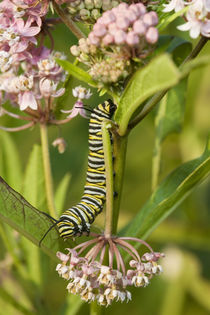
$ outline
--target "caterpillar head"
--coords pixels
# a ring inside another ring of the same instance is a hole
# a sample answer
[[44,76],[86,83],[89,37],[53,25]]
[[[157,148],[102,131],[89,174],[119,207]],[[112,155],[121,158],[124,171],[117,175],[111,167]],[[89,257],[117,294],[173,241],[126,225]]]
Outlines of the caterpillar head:
[[111,99],[109,99],[102,104],[104,108],[109,114],[110,118],[112,116],[117,108],[116,103],[115,105]]

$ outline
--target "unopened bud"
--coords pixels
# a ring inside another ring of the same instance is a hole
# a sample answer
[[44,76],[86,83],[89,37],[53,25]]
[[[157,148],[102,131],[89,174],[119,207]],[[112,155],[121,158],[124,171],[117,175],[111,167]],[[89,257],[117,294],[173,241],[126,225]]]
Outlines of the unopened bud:
[[103,0],[102,9],[105,11],[110,10],[112,8],[111,1],[109,0]]
[[65,152],[66,147],[66,143],[64,139],[62,138],[58,138],[54,140],[52,144],[53,146],[58,148],[58,152],[62,154],[63,153]]
[[84,1],[85,5],[85,8],[89,10],[93,9],[94,7],[94,1],[92,0],[86,0]]
[[90,16],[90,11],[89,11],[86,9],[81,9],[79,13],[81,17],[82,20],[87,20]]
[[96,21],[101,15],[101,14],[99,10],[97,9],[93,9],[91,13],[91,15]]
[[146,33],[146,37],[145,35],[146,41],[150,44],[155,44],[157,42],[158,38],[158,30],[154,27],[149,27],[149,28]]
[[113,8],[119,5],[119,2],[117,1],[112,1],[111,4],[112,8]]
[[102,2],[103,4],[102,0],[94,0],[94,4],[95,8],[101,8],[102,6]]
[[70,51],[72,55],[78,57],[80,54],[80,50],[78,46],[74,45],[71,47],[70,46]]
[[79,41],[79,47],[82,53],[89,54],[89,46],[86,39],[85,38],[81,38]]

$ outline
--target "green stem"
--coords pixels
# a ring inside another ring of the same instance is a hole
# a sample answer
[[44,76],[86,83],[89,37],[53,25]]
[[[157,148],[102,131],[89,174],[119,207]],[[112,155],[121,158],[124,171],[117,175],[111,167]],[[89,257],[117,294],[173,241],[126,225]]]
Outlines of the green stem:
[[105,227],[105,231],[104,233],[107,238],[111,236],[112,235],[113,227],[113,197],[114,193],[113,186],[114,186],[113,179],[113,172],[112,153],[112,149],[109,132],[108,128],[110,128],[110,122],[103,122],[102,127],[103,148],[104,150],[105,169],[106,179],[106,210]]
[[114,199],[114,203],[113,224],[113,234],[116,234],[117,230],[117,226],[119,213],[121,199],[123,183],[125,164],[127,145],[127,137],[125,136],[122,137],[117,134],[114,134],[113,139],[113,146],[114,166],[114,171],[115,175],[114,182],[114,191],[116,195]]
[[96,303],[98,302],[96,301],[95,301],[91,303],[90,308],[90,315],[101,315],[103,314],[102,307]]
[[61,6],[59,6],[54,0],[53,2],[53,6],[56,12],[63,22],[71,31],[78,39],[84,38],[86,37],[85,35],[77,26],[72,20],[70,17],[70,15],[66,13],[62,8],[61,10]]
[[51,168],[50,160],[49,151],[48,139],[47,128],[46,124],[40,124],[40,134],[41,138],[42,154],[44,171],[45,183],[46,193],[48,208],[50,215],[55,218],[56,216],[55,206],[54,202],[53,185],[52,175]]
[[[128,132],[132,130],[139,122],[143,120],[159,102],[164,96],[168,91],[170,89],[167,89],[154,95],[145,105],[139,115],[134,118],[130,123],[128,126]],[[180,66],[180,68],[187,62],[190,60],[195,58],[200,52],[205,45],[207,43],[208,39],[202,36],[198,43],[192,51],[188,56],[183,62]]]

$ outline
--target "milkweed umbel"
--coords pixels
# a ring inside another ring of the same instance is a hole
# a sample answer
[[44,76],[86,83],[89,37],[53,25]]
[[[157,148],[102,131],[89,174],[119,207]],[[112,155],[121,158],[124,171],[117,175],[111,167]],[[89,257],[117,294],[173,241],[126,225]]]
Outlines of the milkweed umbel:
[[86,181],[83,195],[80,202],[76,205],[66,210],[50,229],[45,234],[40,242],[40,244],[46,235],[53,226],[57,225],[61,237],[65,239],[70,237],[82,235],[84,232],[89,233],[91,224],[92,224],[98,214],[102,211],[106,196],[106,185],[105,166],[103,145],[102,132],[102,124],[104,120],[110,120],[116,109],[116,105],[110,100],[108,100],[103,103],[98,105],[91,113],[89,125],[89,146],[88,165]]

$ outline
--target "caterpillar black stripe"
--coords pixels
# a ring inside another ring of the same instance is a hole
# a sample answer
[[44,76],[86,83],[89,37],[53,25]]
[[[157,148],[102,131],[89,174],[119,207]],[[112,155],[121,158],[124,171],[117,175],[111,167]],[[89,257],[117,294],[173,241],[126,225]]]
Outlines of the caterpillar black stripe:
[[[98,214],[102,211],[106,196],[106,184],[105,167],[102,134],[102,124],[104,120],[110,120],[116,109],[116,105],[110,100],[108,100],[103,103],[98,105],[91,113],[89,125],[89,146],[88,165],[86,181],[83,195],[80,202],[76,205],[66,210],[51,228],[57,224],[60,235],[64,239],[75,236],[79,236],[85,232],[89,233],[91,224],[92,224]],[[46,233],[40,242],[43,240],[47,233]]]

